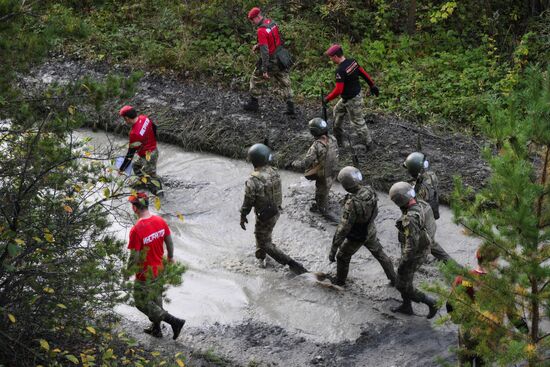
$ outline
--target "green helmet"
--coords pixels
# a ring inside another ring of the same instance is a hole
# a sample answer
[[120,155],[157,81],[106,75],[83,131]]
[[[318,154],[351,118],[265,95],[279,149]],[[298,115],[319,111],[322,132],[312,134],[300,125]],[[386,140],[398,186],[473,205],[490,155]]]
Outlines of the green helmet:
[[351,192],[358,188],[362,181],[362,175],[360,171],[356,168],[351,166],[347,166],[342,168],[339,173],[337,178],[346,191]]
[[397,206],[401,208],[407,205],[411,198],[416,197],[413,186],[406,182],[396,182],[390,189],[389,194],[390,198]]
[[416,177],[417,177],[424,167],[425,157],[426,156],[422,153],[418,152],[414,152],[410,154],[409,155],[404,162],[403,165],[408,171],[411,176]]
[[259,167],[264,166],[272,162],[273,156],[270,148],[263,144],[257,143],[249,148],[247,156],[248,160],[252,163],[254,167]]
[[328,125],[326,121],[321,118],[313,118],[308,122],[310,132],[313,136],[317,137],[326,134],[328,134]]

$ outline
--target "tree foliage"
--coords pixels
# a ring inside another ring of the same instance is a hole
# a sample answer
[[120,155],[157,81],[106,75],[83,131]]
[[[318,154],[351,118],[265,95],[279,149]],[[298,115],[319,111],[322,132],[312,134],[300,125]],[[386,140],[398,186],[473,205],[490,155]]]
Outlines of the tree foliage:
[[[456,221],[500,254],[500,265],[493,271],[484,276],[481,282],[466,272],[464,277],[477,286],[474,301],[459,290],[451,294],[450,301],[455,306],[452,319],[474,335],[479,342],[474,351],[486,359],[503,366],[528,360],[530,366],[546,365],[550,344],[547,334],[542,329],[542,319],[550,316],[550,290],[547,286],[550,282],[550,208],[548,198],[550,191],[549,173],[550,159],[550,69],[541,74],[535,67],[527,72],[521,93],[514,93],[505,99],[492,102],[491,115],[484,125],[486,135],[494,139],[497,150],[487,150],[486,155],[492,169],[492,176],[487,186],[472,199],[473,193],[457,182],[453,208]],[[454,268],[446,271],[448,278],[452,280]],[[521,319],[527,320],[528,332],[521,325]],[[447,296],[444,290],[438,289],[441,294]]]

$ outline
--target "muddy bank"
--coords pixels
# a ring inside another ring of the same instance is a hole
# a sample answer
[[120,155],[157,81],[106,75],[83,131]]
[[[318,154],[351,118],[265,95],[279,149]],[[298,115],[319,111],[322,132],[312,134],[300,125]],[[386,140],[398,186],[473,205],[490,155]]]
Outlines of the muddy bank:
[[[189,80],[180,75],[157,75],[147,72],[139,84],[138,92],[131,100],[109,102],[99,115],[89,109],[89,123],[98,122],[100,127],[126,135],[126,128],[122,127],[116,113],[122,104],[132,104],[142,113],[148,114],[159,125],[159,134],[162,141],[178,145],[188,151],[202,151],[215,153],[234,158],[245,158],[247,147],[255,143],[267,141],[276,152],[277,166],[289,169],[292,161],[303,156],[312,142],[312,138],[307,129],[307,123],[311,118],[321,116],[320,106],[307,102],[297,102],[297,117],[291,118],[284,115],[284,102],[274,97],[262,98],[260,113],[245,113],[240,106],[247,100],[247,94],[216,86],[211,82]],[[357,152],[361,168],[369,182],[378,189],[386,192],[394,182],[408,178],[401,164],[409,153],[418,149],[418,142],[427,155],[433,170],[439,175],[442,202],[447,202],[452,188],[452,179],[455,174],[461,176],[465,184],[475,189],[483,185],[489,174],[489,169],[480,156],[480,144],[478,139],[446,131],[441,131],[400,120],[394,117],[369,114],[366,118],[375,143],[372,152]],[[28,91],[56,82],[65,82],[89,75],[100,79],[109,73],[129,74],[130,70],[122,66],[101,64],[91,64],[81,61],[57,57],[35,69],[22,83]],[[340,165],[352,164],[350,149],[342,149]],[[344,129],[351,134],[352,142],[358,141],[349,124]]]

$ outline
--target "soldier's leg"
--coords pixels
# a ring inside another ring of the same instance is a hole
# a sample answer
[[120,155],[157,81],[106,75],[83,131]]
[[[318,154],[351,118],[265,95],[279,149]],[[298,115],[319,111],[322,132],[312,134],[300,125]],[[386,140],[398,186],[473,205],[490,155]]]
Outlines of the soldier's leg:
[[143,189],[143,188],[147,186],[141,181],[141,179],[144,175],[143,170],[143,168],[145,164],[145,158],[140,157],[138,156],[133,162],[132,168],[133,172],[134,175],[137,176],[137,181],[133,182],[131,187],[137,190]]
[[257,220],[256,223],[256,240],[257,244],[256,257],[259,259],[265,258],[266,254],[273,258],[274,260],[283,265],[287,265],[292,259],[287,255],[275,246],[272,242],[272,232],[275,225],[279,217],[279,213],[277,215],[270,219],[264,222]]
[[337,266],[336,285],[344,285],[346,281],[349,271],[349,265],[352,257],[358,250],[362,246],[362,242],[350,241],[346,239],[339,249],[336,256]]
[[398,267],[397,274],[397,278],[396,287],[398,291],[402,294],[403,299],[405,299],[419,303],[424,300],[425,294],[414,287],[413,281],[414,279],[414,275],[419,266],[418,261],[411,261],[406,263],[400,263]]
[[395,286],[396,274],[393,265],[390,259],[384,251],[377,237],[376,230],[373,224],[369,229],[369,233],[367,239],[364,244],[374,257],[378,260],[391,284]]
[[360,93],[359,95],[353,98],[346,103],[350,121],[351,123],[357,131],[363,143],[368,147],[372,144],[372,140],[370,132],[365,122],[364,115],[364,103],[362,94]]
[[343,136],[343,126],[345,119],[347,115],[347,111],[346,104],[342,98],[336,104],[333,111],[334,121],[333,131],[339,147],[344,147]]
[[272,76],[276,82],[281,91],[282,95],[286,102],[286,114],[292,115],[295,114],[295,109],[293,99],[293,92],[291,86],[291,82],[290,75],[289,71],[285,70],[279,70],[278,68],[272,72]]
[[263,77],[261,71],[261,70],[256,67],[253,72],[250,79],[249,88],[249,92],[252,97],[259,98],[262,94],[262,87],[265,83],[266,81]]
[[146,315],[153,324],[159,324],[163,320],[167,313],[162,307],[162,288],[159,284],[145,282],[137,280],[134,283],[134,299],[136,308]]
[[331,178],[319,177],[316,182],[315,200],[320,213],[325,214],[328,208],[328,200],[330,187],[332,179]]
[[431,248],[431,253],[437,260],[442,261],[445,263],[453,258],[436,242],[434,242]]

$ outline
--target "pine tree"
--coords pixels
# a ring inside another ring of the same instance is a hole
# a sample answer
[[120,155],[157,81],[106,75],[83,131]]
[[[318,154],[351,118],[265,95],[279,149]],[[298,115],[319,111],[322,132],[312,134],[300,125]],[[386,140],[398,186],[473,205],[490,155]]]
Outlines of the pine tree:
[[[492,170],[492,175],[486,186],[476,194],[462,185],[460,179],[456,179],[453,209],[456,222],[461,224],[476,237],[481,238],[485,247],[489,247],[498,252],[500,258],[498,266],[480,279],[462,271],[464,278],[474,285],[475,295],[473,299],[465,294],[465,287],[459,286],[450,294],[441,288],[437,292],[446,295],[454,309],[452,313],[452,320],[476,339],[478,344],[470,347],[474,350],[458,352],[472,352],[482,356],[484,360],[503,365],[526,361],[532,366],[550,365],[548,358],[550,333],[544,334],[541,330],[541,321],[550,315],[550,267],[548,261],[550,257],[550,208],[549,204],[550,176],[550,69],[542,74],[537,67],[526,72],[525,78],[517,92],[493,103],[490,116],[483,127],[486,135],[493,139],[494,146],[485,150],[485,155]],[[443,270],[450,281],[459,269],[451,265]]]

